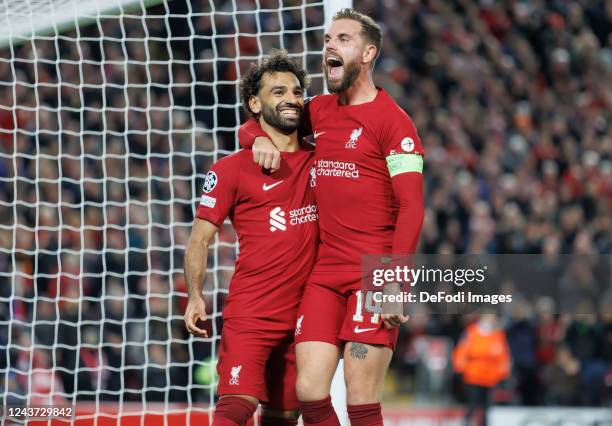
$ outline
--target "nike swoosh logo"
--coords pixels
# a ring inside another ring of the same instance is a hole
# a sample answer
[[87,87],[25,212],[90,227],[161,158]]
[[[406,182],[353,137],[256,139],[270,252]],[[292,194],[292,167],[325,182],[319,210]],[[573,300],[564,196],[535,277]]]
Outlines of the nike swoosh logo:
[[319,136],[327,132],[317,132],[315,131],[313,135],[313,136],[315,139]]
[[361,333],[369,331],[373,331],[377,329],[378,328],[370,328],[360,329],[359,326],[355,326],[354,331],[354,333],[358,334]]
[[284,181],[282,180],[270,185],[268,185],[264,183],[263,186],[263,190],[266,191],[267,191],[282,183]]

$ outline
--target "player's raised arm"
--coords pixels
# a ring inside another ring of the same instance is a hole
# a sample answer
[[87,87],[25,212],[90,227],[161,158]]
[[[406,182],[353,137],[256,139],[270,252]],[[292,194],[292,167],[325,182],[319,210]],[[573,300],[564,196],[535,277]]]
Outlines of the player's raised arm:
[[[424,218],[423,179],[423,159],[424,151],[414,125],[407,115],[401,114],[399,119],[394,120],[387,138],[388,143],[385,149],[387,164],[391,178],[393,193],[399,204],[399,210],[396,221],[392,249],[392,253],[397,256],[413,254],[416,250],[420,233]],[[388,328],[398,326],[408,318],[399,312],[395,312],[391,314],[383,314],[382,318]],[[384,290],[388,293],[397,293],[401,291],[399,285],[391,284],[390,288]]]

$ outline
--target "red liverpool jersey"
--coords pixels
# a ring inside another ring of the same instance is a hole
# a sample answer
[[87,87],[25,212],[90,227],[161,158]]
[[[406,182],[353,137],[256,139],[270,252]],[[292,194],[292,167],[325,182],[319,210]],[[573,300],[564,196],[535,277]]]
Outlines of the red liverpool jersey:
[[216,162],[206,176],[201,200],[197,210],[197,217],[220,226],[228,215],[238,236],[239,252],[229,290],[229,296],[223,312],[224,318],[237,317],[248,317],[272,319],[293,324],[303,289],[315,260],[318,242],[318,210],[315,203],[314,188],[316,182],[313,176],[313,148],[306,146],[297,152],[282,152],[282,167],[271,175],[253,162],[251,151],[240,151]]
[[[306,127],[310,127],[316,143],[315,163],[316,167],[316,199],[320,214],[320,243],[318,256],[313,273],[341,271],[348,272],[359,272],[362,256],[368,254],[392,253],[399,203],[395,196],[391,182],[396,154],[412,154],[422,164],[423,147],[412,120],[393,100],[384,90],[380,89],[374,101],[356,105],[341,105],[336,94],[315,96],[307,105]],[[258,124],[251,120],[239,134],[243,147],[252,147],[253,137],[263,134]]]

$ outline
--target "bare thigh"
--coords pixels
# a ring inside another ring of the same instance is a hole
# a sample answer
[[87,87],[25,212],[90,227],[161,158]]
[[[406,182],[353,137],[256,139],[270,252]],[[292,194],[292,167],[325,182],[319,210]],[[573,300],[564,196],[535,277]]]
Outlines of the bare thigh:
[[329,343],[313,341],[297,343],[296,347],[297,369],[298,370],[296,387],[298,399],[305,402],[312,401],[317,401],[326,398],[330,392],[331,383],[339,361],[340,351],[337,346]]
[[344,371],[347,388],[347,404],[352,405],[375,403],[380,401],[385,376],[393,353],[391,349],[385,346],[380,345],[372,345],[356,342],[347,342],[344,351]]

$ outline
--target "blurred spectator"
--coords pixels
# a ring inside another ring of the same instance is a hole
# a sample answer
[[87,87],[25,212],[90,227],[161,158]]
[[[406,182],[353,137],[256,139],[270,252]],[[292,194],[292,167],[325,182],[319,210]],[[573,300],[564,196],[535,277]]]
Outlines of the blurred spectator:
[[166,352],[163,345],[154,344],[149,346],[147,353],[150,359],[147,358],[145,374],[143,385],[147,391],[144,396],[144,400],[149,401],[157,401],[162,402],[165,400],[170,380],[170,372],[167,367],[167,361]]
[[[596,314],[576,314],[569,325],[566,333],[566,337],[565,341],[569,347],[572,353],[578,360],[581,366],[580,387],[581,391],[579,392],[581,405],[601,405],[604,391],[604,376],[607,366],[602,353],[604,342],[602,325],[598,322]],[[595,312],[594,306],[589,304],[593,309]]]
[[556,356],[557,347],[565,335],[565,321],[564,316],[556,315],[555,310],[555,304],[552,298],[541,298],[536,305],[536,312],[537,342],[538,340],[536,351],[537,360],[540,367],[546,366],[554,361]]
[[542,378],[546,391],[546,403],[550,405],[563,406],[573,406],[579,403],[578,397],[576,389],[580,388],[580,363],[572,354],[568,346],[562,345],[557,348],[554,362],[543,369]]
[[530,305],[527,300],[523,300],[519,303],[516,303],[509,323],[506,328],[506,333],[512,359],[513,374],[517,381],[517,385],[516,390],[520,397],[519,403],[523,405],[536,405],[540,396],[539,388],[538,371],[538,366],[536,354],[538,344],[536,327],[532,320],[532,314]]
[[481,315],[478,321],[467,328],[464,335],[458,343],[452,355],[453,367],[455,371],[461,375],[467,389],[468,401],[466,420],[469,424],[475,414],[480,419],[479,424],[486,426],[487,422],[487,411],[490,404],[490,390],[510,375],[511,361],[505,332],[501,327],[495,314],[487,313]]
[[34,349],[32,353],[32,366],[31,383],[29,389],[29,395],[31,395],[31,400],[28,402],[33,405],[49,405],[60,404],[64,401],[61,395],[63,391],[61,382],[57,376],[57,372],[53,368],[49,350]]

